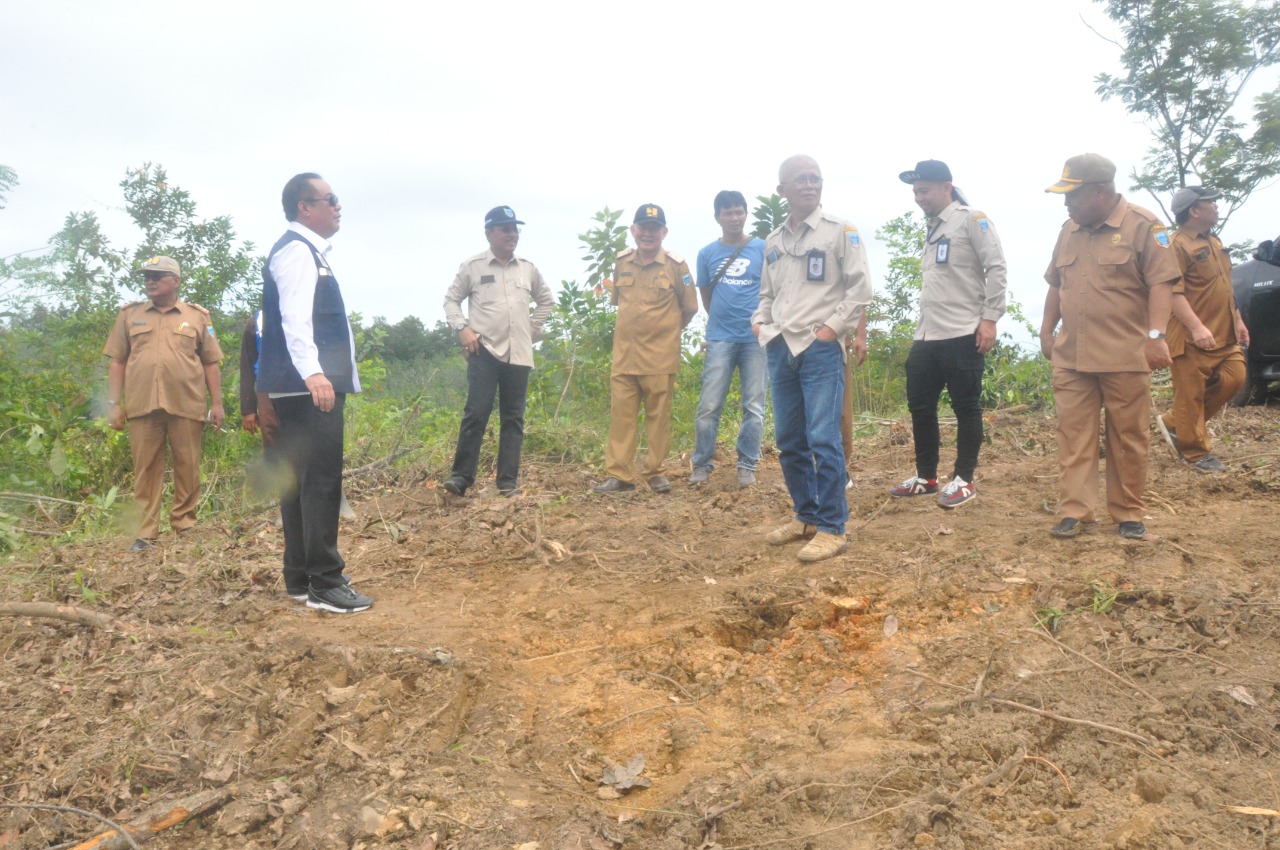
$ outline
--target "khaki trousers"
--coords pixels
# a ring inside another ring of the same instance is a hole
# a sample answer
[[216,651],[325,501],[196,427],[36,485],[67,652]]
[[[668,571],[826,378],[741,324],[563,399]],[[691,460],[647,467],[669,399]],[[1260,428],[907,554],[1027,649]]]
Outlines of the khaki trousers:
[[1053,386],[1058,415],[1057,439],[1059,458],[1059,513],[1061,517],[1094,522],[1098,495],[1098,435],[1102,408],[1106,414],[1106,489],[1107,507],[1113,522],[1141,521],[1143,517],[1150,419],[1150,374],[1145,372],[1088,373],[1054,368]]
[[143,513],[136,537],[149,540],[157,538],[164,485],[166,443],[171,453],[174,494],[170,514],[170,524],[174,531],[183,531],[195,526],[199,489],[199,472],[204,422],[169,414],[164,411],[154,411],[148,414],[128,419],[131,450],[135,474],[135,498]]
[[1173,360],[1171,371],[1174,393],[1172,412],[1164,418],[1165,425],[1176,431],[1179,450],[1187,461],[1194,462],[1210,454],[1212,446],[1206,423],[1223,408],[1244,384],[1246,371],[1244,356],[1237,346],[1214,352],[1206,352],[1189,345],[1184,352]]
[[611,375],[611,388],[610,432],[606,450],[606,475],[628,483],[636,483],[635,453],[638,439],[638,418],[642,406],[644,411],[647,445],[643,474],[645,478],[660,475],[669,450],[671,409],[675,374],[657,375]]

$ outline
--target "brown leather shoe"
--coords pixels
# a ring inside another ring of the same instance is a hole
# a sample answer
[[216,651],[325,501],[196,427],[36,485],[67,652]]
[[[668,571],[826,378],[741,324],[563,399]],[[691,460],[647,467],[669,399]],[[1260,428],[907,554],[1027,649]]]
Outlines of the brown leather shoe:
[[595,493],[612,493],[632,491],[636,489],[635,484],[628,482],[624,482],[615,477],[610,477],[593,489]]
[[666,493],[670,491],[672,487],[668,479],[664,476],[660,475],[656,475],[649,478],[647,483],[654,492],[659,493]]
[[837,535],[819,531],[814,536],[797,554],[799,560],[807,562],[821,561],[843,553],[849,548],[846,535]]
[[798,520],[792,520],[791,522],[770,532],[765,535],[765,541],[770,545],[777,546],[800,540],[814,537],[816,530],[815,526],[802,523]]

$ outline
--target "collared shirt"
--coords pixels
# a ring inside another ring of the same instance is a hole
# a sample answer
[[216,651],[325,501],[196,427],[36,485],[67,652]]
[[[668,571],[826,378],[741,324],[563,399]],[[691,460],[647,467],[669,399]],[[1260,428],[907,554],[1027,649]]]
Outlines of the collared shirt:
[[636,249],[629,249],[618,255],[611,290],[611,302],[618,307],[613,342],[612,375],[651,375],[674,374],[678,371],[681,354],[681,332],[697,312],[697,299],[691,274],[685,260],[661,248],[653,261],[643,264]]
[[223,356],[209,319],[203,312],[179,300],[163,311],[149,300],[126,305],[120,310],[103,352],[106,356],[125,363],[124,407],[129,419],[160,410],[185,418],[204,421],[207,413],[204,365],[220,362]]
[[[284,246],[270,258],[270,272],[280,294],[281,325],[290,357],[300,376],[304,379],[323,371],[315,341],[312,321],[315,291],[319,277],[314,258],[310,250],[300,242],[294,241]],[[298,222],[290,222],[287,229],[299,234],[313,246],[328,268],[328,255],[331,250],[330,242]],[[347,328],[351,344],[353,381],[356,392],[361,391],[355,359],[355,341],[348,319]],[[271,393],[272,397],[289,394]]]
[[983,213],[953,201],[937,215],[928,219],[922,263],[923,282],[920,297],[920,318],[913,338],[919,340],[944,340],[974,334],[981,321],[997,322],[1006,311],[1007,266],[1000,241],[993,224]]
[[[1211,234],[1201,234],[1184,226],[1176,231],[1172,240],[1173,251],[1182,272],[1182,280],[1173,286],[1173,292],[1186,297],[1194,313],[1212,334],[1220,349],[1234,346],[1237,342],[1233,310],[1234,298],[1231,282],[1231,263],[1219,239]],[[1183,354],[1192,335],[1175,316],[1171,316],[1167,337],[1170,354],[1175,357]]]
[[[505,265],[489,250],[472,257],[462,263],[444,299],[445,319],[452,328],[468,325],[483,344],[499,361],[521,366],[534,366],[532,342],[541,337],[543,325],[552,311],[554,297],[537,268],[529,261],[516,256]],[[468,300],[468,316],[464,318],[460,304]],[[531,299],[538,306],[531,316],[529,304]]]
[[762,347],[781,333],[793,355],[798,355],[813,343],[817,329],[825,324],[841,338],[854,331],[873,295],[864,246],[856,227],[843,220],[827,214],[820,207],[793,229],[789,220],[767,237],[759,304],[752,318],[753,324],[762,323],[758,339]]
[[1049,285],[1059,287],[1062,325],[1053,350],[1054,366],[1085,372],[1150,372],[1143,349],[1147,341],[1149,288],[1159,285],[1171,285],[1181,277],[1174,254],[1168,247],[1168,230],[1154,214],[1121,198],[1106,220],[1088,230],[1069,220],[1062,226],[1045,278]]

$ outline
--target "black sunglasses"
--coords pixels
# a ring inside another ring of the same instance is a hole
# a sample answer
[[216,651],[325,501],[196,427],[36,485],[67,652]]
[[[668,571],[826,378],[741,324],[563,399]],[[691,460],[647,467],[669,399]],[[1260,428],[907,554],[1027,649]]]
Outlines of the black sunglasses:
[[336,207],[339,202],[338,196],[335,194],[330,194],[326,197],[308,199],[303,199],[304,203],[310,204],[323,202],[327,202],[330,207]]

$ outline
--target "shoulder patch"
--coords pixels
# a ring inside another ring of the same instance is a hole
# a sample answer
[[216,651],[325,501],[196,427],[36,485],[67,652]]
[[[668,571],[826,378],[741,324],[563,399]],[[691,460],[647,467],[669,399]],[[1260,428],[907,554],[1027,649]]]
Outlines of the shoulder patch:
[[972,215],[972,220],[979,228],[984,233],[989,232],[990,226],[990,222],[983,212],[974,212]]
[[206,326],[209,336],[216,339],[216,334],[213,326],[214,325],[210,324]]
[[860,237],[857,228],[851,225],[846,224],[844,227],[844,234],[851,248],[858,248],[860,244]]
[[1165,225],[1157,223],[1151,226],[1151,233],[1155,241],[1163,247],[1169,247],[1170,241],[1168,231]]

